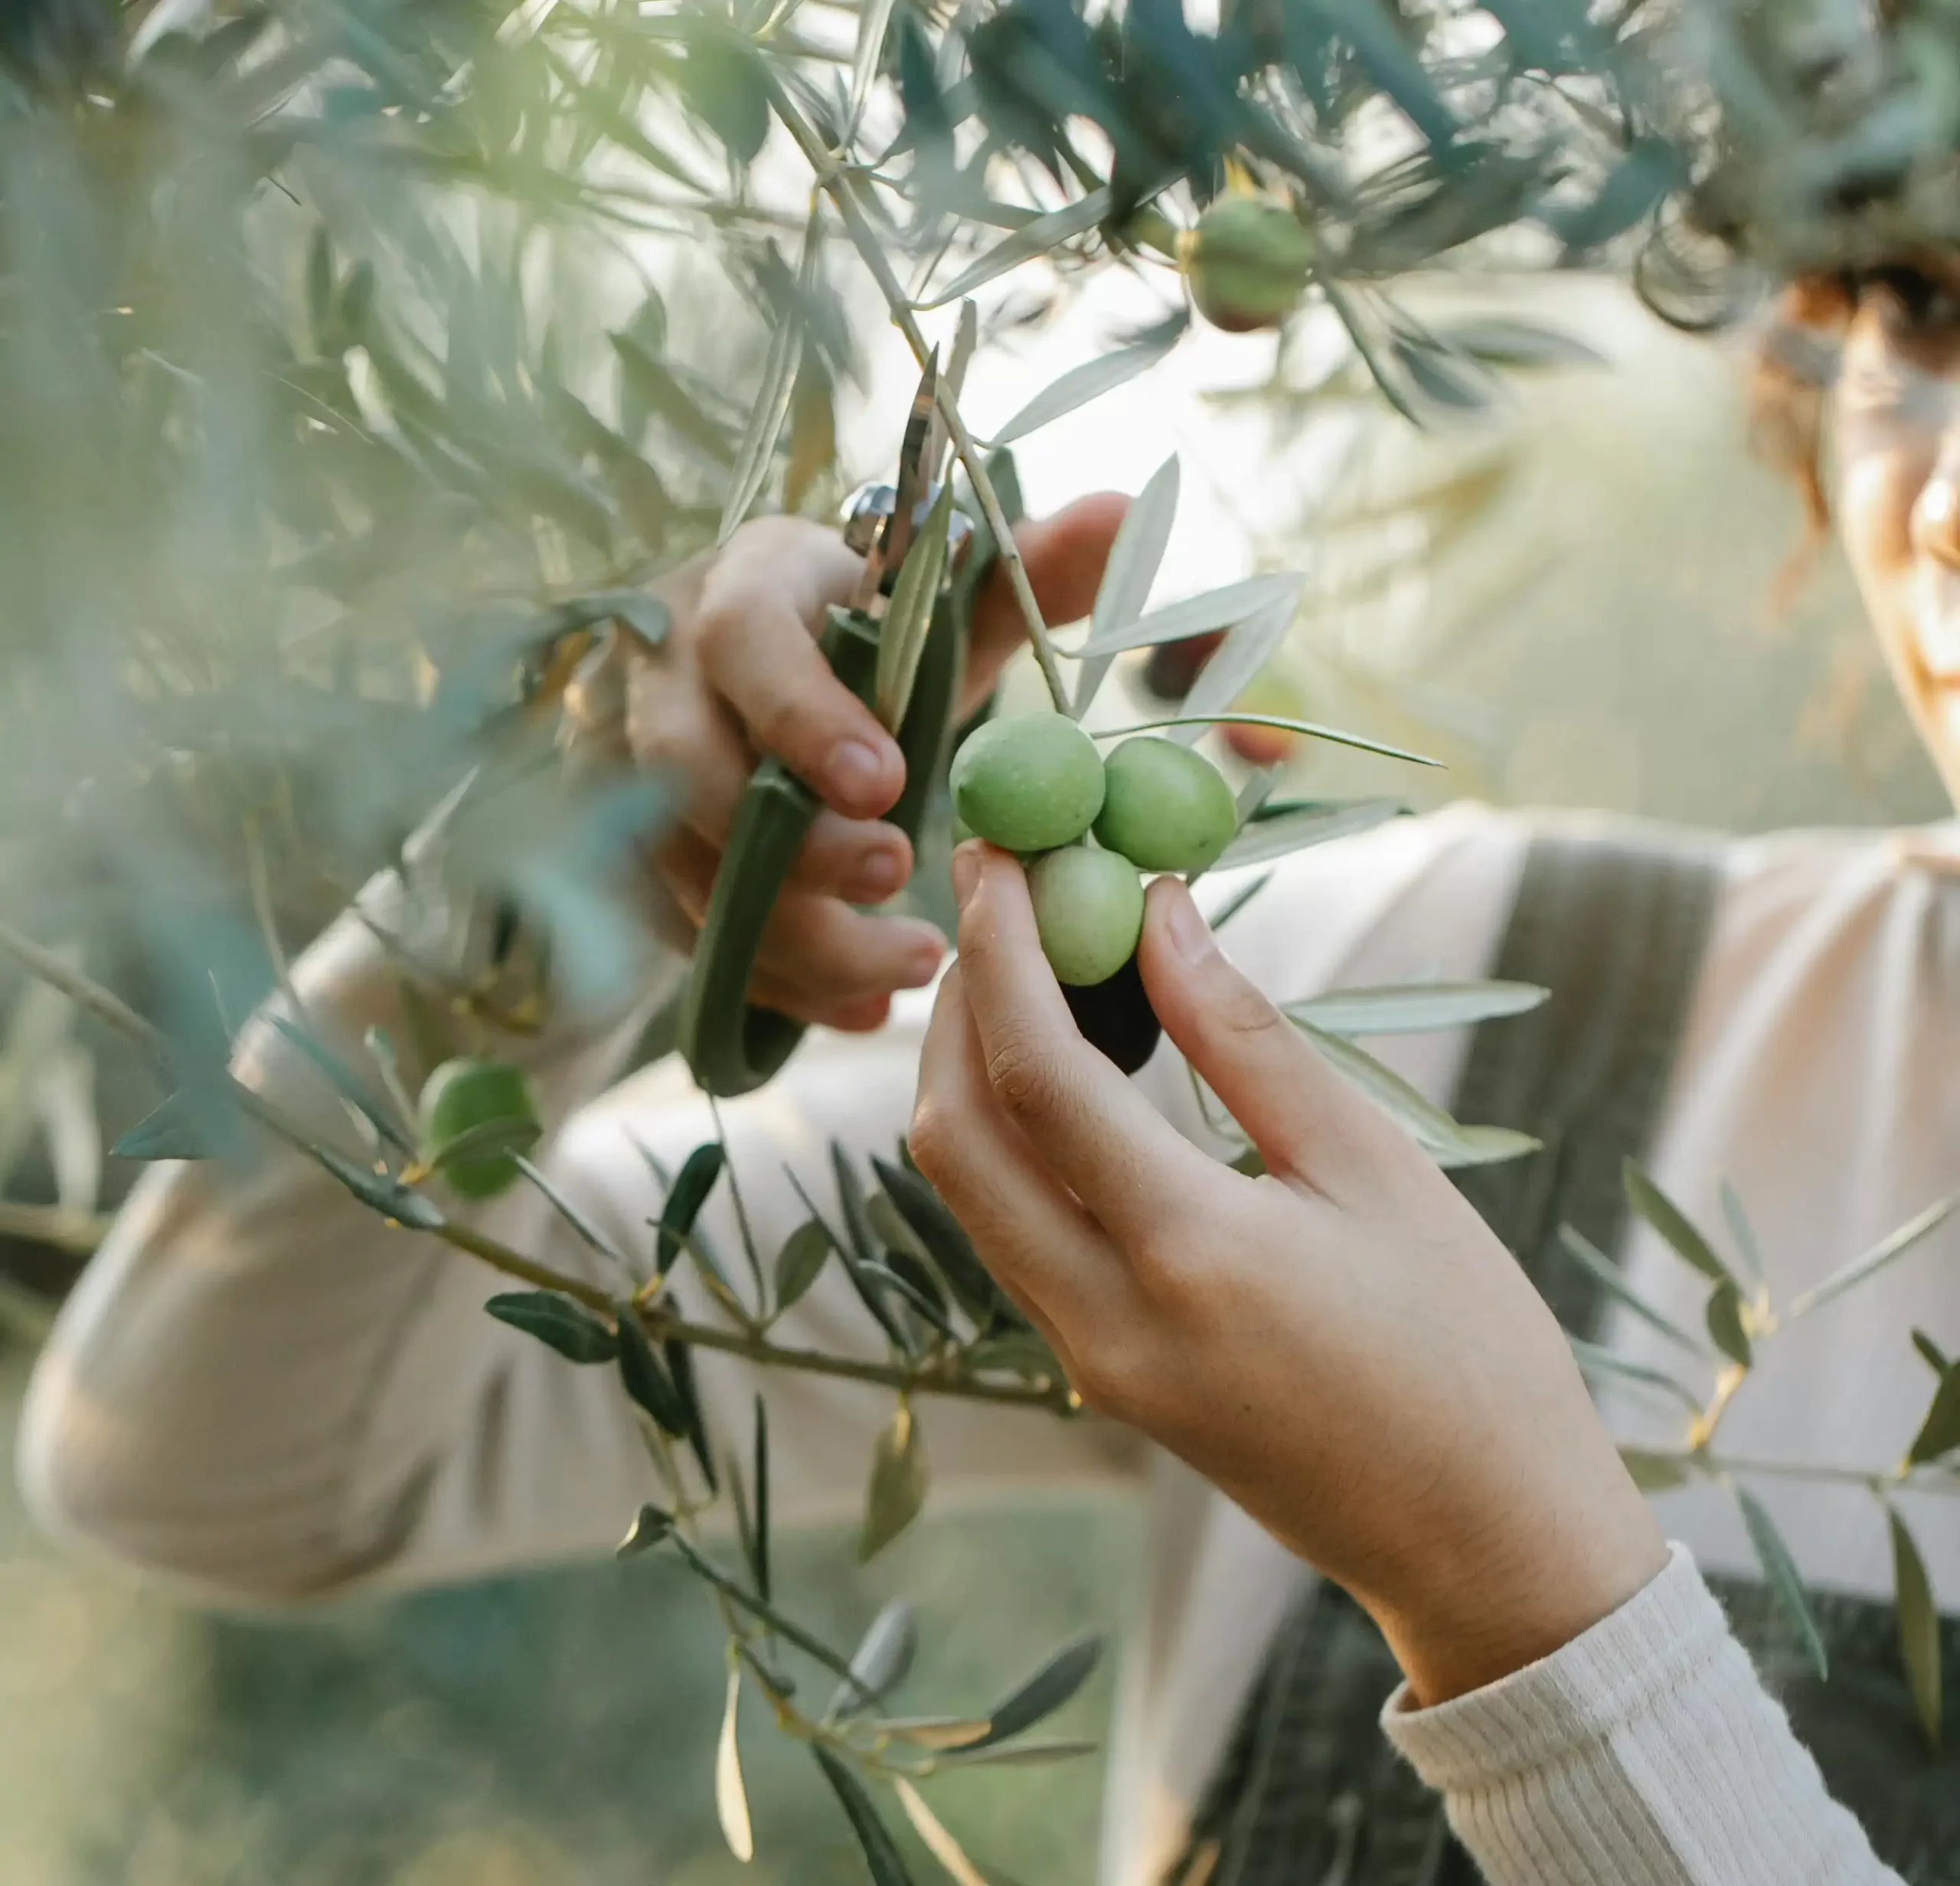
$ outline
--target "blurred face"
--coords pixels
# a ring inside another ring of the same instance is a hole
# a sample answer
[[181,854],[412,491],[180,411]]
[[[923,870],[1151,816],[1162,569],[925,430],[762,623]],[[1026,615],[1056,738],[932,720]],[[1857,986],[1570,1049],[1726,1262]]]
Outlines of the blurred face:
[[1960,804],[1960,257],[1877,270],[1861,279],[1834,311],[1842,324],[1843,350],[1831,394],[1830,426],[1836,523],[1896,682],[1952,796]]

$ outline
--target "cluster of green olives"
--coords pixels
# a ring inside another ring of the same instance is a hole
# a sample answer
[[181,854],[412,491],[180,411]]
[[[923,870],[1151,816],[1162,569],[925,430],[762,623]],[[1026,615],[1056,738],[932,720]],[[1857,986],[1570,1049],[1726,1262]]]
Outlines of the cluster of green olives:
[[1044,711],[987,723],[962,743],[952,763],[951,783],[956,815],[974,835],[1028,858],[1029,886],[1044,953],[1061,983],[1078,989],[1106,983],[1131,962],[1141,933],[1144,906],[1140,871],[1194,871],[1213,865],[1232,840],[1237,824],[1234,796],[1223,777],[1203,755],[1169,740],[1145,736],[1127,739],[1103,760],[1088,734],[1066,715]]

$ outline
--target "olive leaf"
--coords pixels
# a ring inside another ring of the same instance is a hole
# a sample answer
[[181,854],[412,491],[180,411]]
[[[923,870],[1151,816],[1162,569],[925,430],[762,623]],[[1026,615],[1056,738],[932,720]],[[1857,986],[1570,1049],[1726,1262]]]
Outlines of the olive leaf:
[[570,1299],[554,1292],[540,1290],[501,1293],[488,1299],[484,1307],[492,1316],[537,1339],[569,1360],[579,1364],[606,1363],[616,1359],[619,1345],[614,1332],[593,1313]]
[[197,1161],[218,1156],[206,1120],[207,1108],[185,1090],[178,1090],[125,1132],[110,1148],[111,1156],[138,1161],[181,1160]]
[[1511,317],[1481,317],[1449,323],[1439,329],[1440,337],[1455,349],[1485,365],[1513,368],[1605,365],[1606,358],[1588,344],[1565,332]]
[[1232,628],[1283,601],[1291,606],[1296,602],[1305,579],[1296,574],[1256,576],[1208,591],[1142,616],[1116,619],[1106,626],[1097,623],[1076,654],[1085,659],[1178,641]]
[[1097,189],[1062,208],[1031,217],[971,266],[932,299],[915,304],[922,312],[956,302],[1019,266],[1094,229],[1109,215],[1113,202],[1107,188]]
[[1583,1374],[1589,1378],[1604,1375],[1632,1383],[1664,1394],[1682,1404],[1692,1416],[1700,1416],[1701,1401],[1687,1388],[1664,1371],[1631,1361],[1602,1346],[1580,1338],[1568,1335],[1567,1342]]
[[912,1886],[912,1881],[902,1857],[857,1774],[822,1743],[812,1743],[812,1753],[841,1804],[864,1854],[874,1886]]
[[272,1027],[318,1067],[345,1102],[371,1126],[383,1140],[401,1152],[413,1156],[418,1150],[412,1135],[395,1119],[393,1109],[378,1099],[348,1064],[309,1033],[279,1015],[270,1016]]
[[1760,1284],[1765,1275],[1759,1243],[1740,1195],[1728,1180],[1723,1180],[1719,1192],[1724,1218],[1752,1280]]
[[1831,1302],[1864,1282],[1908,1252],[1922,1240],[1946,1221],[1960,1204],[1960,1194],[1954,1194],[1935,1202],[1867,1252],[1792,1300],[1784,1313],[1786,1322]]
[[989,1712],[987,1735],[962,1747],[964,1757],[1016,1737],[1060,1710],[1078,1693],[1099,1662],[1104,1643],[1101,1636],[1091,1633],[1073,1639],[1056,1650]]
[[937,1819],[910,1780],[901,1776],[895,1784],[895,1793],[906,1816],[921,1842],[959,1886],[988,1886],[988,1882],[943,1824]]
[[1685,1261],[1714,1283],[1740,1287],[1732,1270],[1682,1211],[1630,1157],[1622,1167],[1624,1195],[1634,1211]]
[[675,1522],[673,1515],[650,1502],[642,1504],[629,1531],[616,1549],[616,1557],[623,1559],[637,1556],[660,1545],[672,1534]]
[[1506,1128],[1462,1125],[1392,1070],[1344,1037],[1289,1015],[1289,1018],[1341,1073],[1396,1118],[1439,1165],[1448,1169],[1504,1162],[1537,1150],[1540,1143],[1530,1136]]
[[842,127],[842,141],[847,145],[857,134],[873,83],[877,77],[896,0],[867,0],[861,13],[847,103]]
[[742,440],[722,511],[717,544],[725,544],[746,517],[750,508],[768,474],[789,409],[803,345],[803,325],[791,310],[779,311],[753,413]]
[[893,1600],[883,1606],[854,1650],[848,1666],[851,1680],[838,1687],[828,1705],[827,1718],[841,1720],[857,1714],[900,1685],[911,1669],[918,1647],[917,1620],[914,1608],[904,1600]]
[[443,1214],[431,1201],[394,1178],[360,1166],[328,1147],[315,1146],[309,1149],[310,1156],[364,1204],[389,1219],[410,1228],[424,1231],[437,1229],[446,1222]]
[[1936,1376],[1943,1374],[1949,1365],[1949,1358],[1943,1349],[1929,1333],[1920,1329],[1912,1329],[1910,1339],[1916,1350]]
[[1907,1452],[1908,1465],[1919,1466],[1937,1459],[1960,1446],[1960,1362],[1949,1364],[1940,1380],[1920,1427]]
[[1237,724],[1269,727],[1417,765],[1436,767],[1442,763],[1417,753],[1348,731],[1294,717],[1250,712],[1219,711],[1165,716],[1117,728],[1094,731],[1092,737],[1098,740],[1117,740],[1162,728]]
[[1922,1554],[1902,1515],[1888,1502],[1886,1508],[1893,1555],[1896,1606],[1901,1652],[1916,1709],[1932,1746],[1939,1748],[1942,1737],[1943,1687],[1941,1623]]
[[1733,1282],[1717,1284],[1709,1296],[1704,1318],[1709,1335],[1721,1354],[1745,1370],[1753,1365],[1753,1351],[1743,1312],[1743,1299],[1738,1287]]
[[656,1270],[664,1277],[689,1240],[697,1221],[726,1165],[726,1149],[718,1141],[704,1143],[691,1152],[668,1194],[657,1225]]
[[1698,1358],[1705,1355],[1705,1346],[1646,1301],[1628,1281],[1618,1265],[1573,1225],[1562,1223],[1557,1233],[1561,1247],[1600,1290],[1678,1347]]
[[985,1718],[956,1717],[933,1717],[908,1718],[880,1718],[876,1726],[880,1734],[938,1752],[957,1749],[978,1741],[987,1734],[991,1725]]
[[1550,992],[1537,985],[1513,981],[1495,980],[1475,982],[1413,984],[1341,989],[1284,1005],[1289,1015],[1327,1031],[1349,1037],[1436,1032],[1527,1013],[1542,1005]]
[[[838,1256],[861,1303],[897,1347],[909,1352],[913,1345],[879,1282],[867,1274],[866,1267],[875,1263],[875,1244],[867,1220],[867,1201],[862,1184],[840,1143],[832,1141],[831,1149],[846,1240],[838,1245]],[[815,1208],[793,1173],[791,1182],[815,1216]]]
[[707,1433],[704,1409],[695,1384],[691,1345],[680,1339],[668,1339],[662,1344],[662,1352],[685,1423],[684,1433],[710,1495],[719,1492],[719,1479]]
[[935,1767],[1035,1766],[1094,1754],[1099,1746],[1093,1739],[1060,1737],[992,1745],[970,1751],[962,1749],[949,1751],[936,1757]]
[[965,1232],[924,1178],[907,1166],[893,1164],[874,1156],[871,1163],[892,1206],[916,1239],[962,1309],[978,1325],[1005,1300],[977,1256]]
[[1687,1456],[1623,1446],[1619,1450],[1622,1462],[1637,1487],[1644,1493],[1651,1494],[1666,1491],[1690,1483],[1695,1476]]
[[1820,1679],[1828,1676],[1828,1654],[1803,1583],[1785,1541],[1762,1503],[1740,1484],[1730,1483],[1755,1551],[1773,1597],[1795,1629],[1802,1647]]
[[[1180,495],[1181,467],[1174,453],[1154,473],[1127,510],[1112,546],[1093,606],[1089,640],[1112,633],[1142,616],[1161,564],[1174,524]],[[1116,657],[1112,654],[1087,656],[1082,659],[1070,712],[1079,721],[1086,714]]]
[[1064,372],[1020,408],[988,442],[995,449],[1018,441],[1133,379],[1166,358],[1182,335],[1175,329],[1166,337],[1113,350]]
[[1204,731],[1202,717],[1228,710],[1267,665],[1285,639],[1297,613],[1302,584],[1297,583],[1290,591],[1276,594],[1273,600],[1232,628],[1201,669],[1180,707],[1181,726],[1171,737],[1184,744],[1194,743]]
[[[950,1337],[955,1334],[942,1293],[939,1292],[931,1276],[909,1253],[888,1252],[885,1260],[864,1260],[858,1265],[861,1278],[899,1300],[942,1335]],[[870,1202],[874,1208],[888,1203],[880,1195]]]
[[954,488],[950,479],[943,480],[926,521],[902,564],[880,632],[874,676],[874,708],[882,724],[896,733],[909,708],[921,659],[933,626],[946,555]]
[[1233,891],[1207,919],[1208,927],[1215,933],[1221,930],[1247,907],[1272,881],[1274,874],[1268,870]]
[[662,1432],[677,1439],[686,1437],[688,1430],[688,1414],[660,1358],[629,1306],[622,1305],[617,1314],[618,1366],[627,1394]]
[[1404,813],[1407,809],[1402,802],[1384,798],[1351,802],[1308,801],[1285,806],[1249,819],[1212,868],[1215,870],[1229,870],[1263,863],[1315,845],[1367,830]]
[[513,1155],[516,1167],[526,1180],[545,1198],[556,1211],[586,1245],[630,1275],[632,1269],[624,1254],[572,1203],[557,1185],[534,1162],[520,1155]]
[[830,1233],[821,1222],[813,1218],[806,1221],[789,1235],[776,1256],[774,1273],[775,1311],[779,1316],[801,1299],[814,1284],[835,1247]]
[[867,1562],[904,1531],[921,1510],[926,1497],[928,1476],[921,1431],[909,1403],[902,1400],[875,1444],[864,1517],[858,1548],[858,1562]]
[[754,1503],[752,1541],[747,1554],[758,1593],[766,1601],[771,1596],[771,1473],[766,1404],[760,1392],[754,1397],[753,1462]]
[[720,1827],[730,1851],[737,1860],[746,1863],[753,1858],[754,1845],[750,1814],[740,1766],[737,1737],[737,1720],[741,1683],[739,1665],[730,1669],[715,1764],[715,1799]]

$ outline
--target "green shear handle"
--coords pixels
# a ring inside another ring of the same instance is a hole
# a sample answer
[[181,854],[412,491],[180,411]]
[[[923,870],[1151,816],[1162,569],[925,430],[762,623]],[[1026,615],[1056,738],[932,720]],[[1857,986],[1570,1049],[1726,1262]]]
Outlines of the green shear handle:
[[[767,920],[821,802],[773,757],[758,766],[738,807],[700,936],[681,1012],[678,1044],[697,1084],[712,1097],[731,1098],[761,1087],[783,1066],[803,1036],[803,1024],[746,1000]],[[896,734],[906,767],[906,786],[887,818],[915,842],[949,756],[966,659],[974,601],[997,558],[997,547],[984,521],[977,521],[965,559],[937,603],[906,713]],[[879,625],[862,610],[831,608],[818,645],[839,679],[868,706],[874,695]],[[1018,522],[1021,503],[1011,457],[1002,452],[989,462],[988,472],[1008,522]]]

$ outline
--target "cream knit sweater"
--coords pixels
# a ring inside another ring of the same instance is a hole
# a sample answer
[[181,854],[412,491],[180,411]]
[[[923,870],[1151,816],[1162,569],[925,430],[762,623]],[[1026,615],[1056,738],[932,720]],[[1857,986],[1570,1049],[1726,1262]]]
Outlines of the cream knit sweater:
[[[63,1317],[29,1396],[20,1462],[28,1493],[56,1531],[217,1596],[264,1599],[455,1578],[610,1547],[651,1481],[635,1437],[611,1388],[481,1314],[496,1282],[467,1257],[379,1222],[308,1163],[275,1152],[249,1175],[191,1165],[148,1175]],[[1664,1185],[1710,1224],[1724,1177],[1748,1200],[1781,1296],[1804,1288],[1954,1185],[1960,1154],[1960,895],[1880,835],[1785,838],[1735,846],[1654,1165]],[[1494,1886],[1867,1886],[1893,1879],[1833,1803],[1726,1629],[1684,1548],[1624,1608],[1542,1663],[1436,1710],[1387,1709],[1387,1733],[1433,1786]],[[1111,1426],[940,1403],[921,1407],[938,1501],[969,1501],[1116,1479],[1145,1488],[1153,1513],[1147,1613],[1122,1675],[1103,1868],[1112,1886],[1144,1886],[1175,1849],[1277,1621],[1308,1574],[1250,1521],[1179,1465]],[[1487,971],[1524,853],[1518,821],[1467,807],[1325,847],[1293,859],[1227,933],[1233,953],[1273,994]],[[1960,1348],[1960,1225],[1949,1225],[1907,1261],[1770,1345],[1722,1430],[1736,1453],[1879,1465],[1898,1458],[1928,1392],[1903,1344],[1913,1325]],[[556,1133],[544,1155],[561,1188],[595,1219],[636,1239],[658,1198],[629,1135],[674,1165],[710,1130],[704,1106],[671,1063],[612,1085],[636,1017],[606,1029],[560,1028],[529,1051]],[[773,1246],[802,1216],[783,1165],[826,1185],[825,1140],[883,1151],[904,1126],[923,1003],[910,1002],[871,1041],[812,1039],[779,1080],[724,1114],[757,1237]],[[848,1512],[884,1398],[853,1384],[750,1374],[714,1360],[699,1370],[711,1420],[740,1419],[759,1386],[770,1401],[782,1520]],[[1822,1587],[1883,1594],[1890,1584],[1885,1525],[1860,1489],[1766,1479],[1758,1489],[1806,1571]],[[392,980],[364,928],[350,920],[309,951],[297,976],[310,1015],[356,1054],[366,1025],[396,1016]],[[240,1070],[331,1137],[345,1137],[337,1104],[305,1061],[262,1025],[243,1048]],[[1746,1535],[1717,1489],[1661,1495],[1663,1522],[1711,1567],[1753,1570]],[[566,1269],[596,1261],[528,1191],[486,1207],[484,1228]],[[1907,1505],[1944,1609],[1960,1609],[1960,1500],[1923,1498]],[[834,1276],[798,1306],[797,1340],[875,1353],[861,1309]],[[1661,1307],[1693,1321],[1701,1289],[1656,1241],[1636,1237],[1627,1272]],[[1447,1099],[1464,1044],[1440,1036],[1385,1042],[1386,1057],[1429,1095]],[[1141,1079],[1157,1105],[1194,1139],[1206,1138],[1181,1069],[1166,1051]],[[1607,1417],[1632,1441],[1677,1440],[1653,1409],[1607,1399]],[[1657,1338],[1631,1322],[1607,1339],[1642,1361]]]

